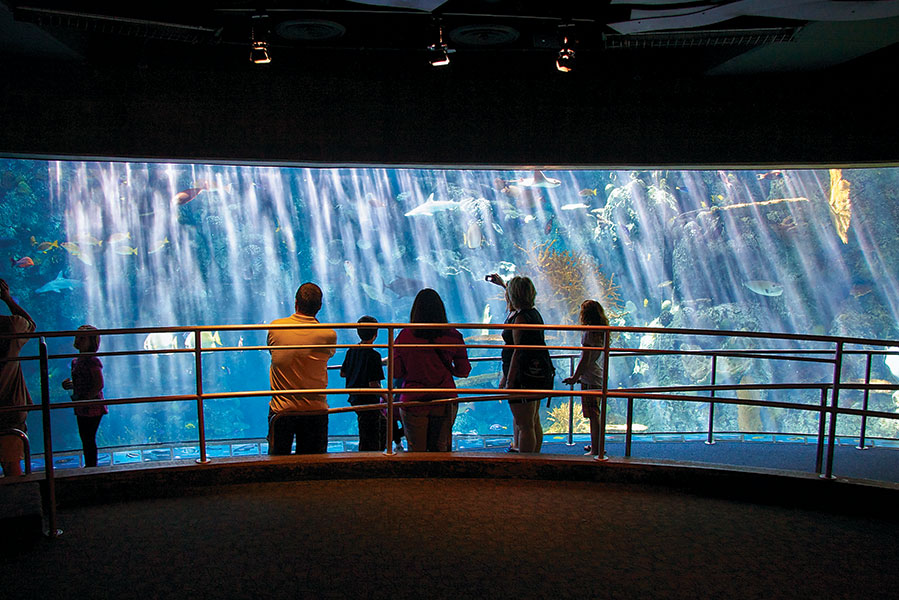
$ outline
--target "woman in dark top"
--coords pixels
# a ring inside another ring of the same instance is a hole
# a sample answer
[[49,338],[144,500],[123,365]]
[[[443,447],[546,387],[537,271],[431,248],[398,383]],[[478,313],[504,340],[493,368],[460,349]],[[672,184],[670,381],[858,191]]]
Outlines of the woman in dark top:
[[[455,389],[454,377],[467,377],[471,370],[462,335],[458,330],[449,327],[435,329],[407,328],[401,331],[395,340],[395,344],[452,344],[462,346],[454,348],[396,348],[394,376],[403,381],[402,388],[442,388]],[[401,408],[401,414],[410,451],[451,451],[452,428],[458,406],[454,404]],[[410,323],[447,323],[446,311],[442,300],[435,290],[426,287],[418,293],[413,303],[410,316]],[[439,393],[401,393],[398,399],[402,402],[415,402],[457,397],[455,392],[448,391]]]
[[[62,383],[63,389],[72,390],[72,400],[94,400],[103,398],[103,387],[102,362],[95,356],[79,356],[71,362],[71,379],[65,379]],[[85,467],[97,467],[98,457],[98,449],[96,441],[96,434],[103,415],[109,413],[106,405],[95,405],[74,408],[80,437],[82,441]],[[73,346],[81,353],[93,353],[98,351],[100,343],[100,336],[86,333],[76,335]],[[89,325],[84,325],[78,328],[86,332],[97,329]]]
[[[504,348],[502,352],[503,375],[499,387],[503,389],[543,389],[552,387],[554,371],[548,350],[542,349],[518,349]],[[540,396],[522,396],[517,398],[510,396],[509,403],[513,418],[513,442],[512,449],[521,452],[541,452],[543,433],[539,412]],[[492,274],[487,280],[505,288],[507,305],[510,312],[505,323],[526,324],[544,324],[542,317],[534,306],[536,291],[532,281],[526,277],[513,277],[506,285],[498,275]],[[504,342],[513,345],[545,345],[544,332],[540,330],[506,329],[502,335]]]

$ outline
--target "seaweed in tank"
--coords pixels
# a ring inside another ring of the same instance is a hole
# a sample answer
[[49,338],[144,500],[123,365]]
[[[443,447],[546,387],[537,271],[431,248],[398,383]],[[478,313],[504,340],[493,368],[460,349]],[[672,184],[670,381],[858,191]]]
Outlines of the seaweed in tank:
[[[544,433],[550,434],[555,433],[567,433],[569,428],[569,408],[567,402],[552,407],[547,411],[546,420],[544,424]],[[574,411],[574,425],[572,431],[575,433],[589,433],[589,421],[581,414],[580,410],[577,406]]]
[[550,292],[551,306],[557,310],[566,322],[576,323],[581,305],[584,300],[592,298],[602,304],[611,319],[619,316],[624,311],[618,292],[620,287],[614,283],[614,276],[607,277],[601,270],[599,265],[589,256],[569,250],[559,251],[555,246],[558,238],[526,249],[517,246],[528,255],[527,262],[536,272],[536,283],[539,287],[542,283]]

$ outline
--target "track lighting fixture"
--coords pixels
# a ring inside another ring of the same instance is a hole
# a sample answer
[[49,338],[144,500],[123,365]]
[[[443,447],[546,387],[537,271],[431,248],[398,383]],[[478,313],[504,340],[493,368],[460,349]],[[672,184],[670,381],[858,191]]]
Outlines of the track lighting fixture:
[[450,64],[449,53],[454,52],[454,50],[448,48],[448,46],[444,41],[442,35],[442,26],[438,25],[438,39],[437,43],[429,45],[427,48],[429,56],[429,61],[432,66],[437,67],[446,66]]
[[561,72],[570,72],[574,69],[575,63],[575,59],[574,40],[573,36],[574,32],[574,24],[564,24],[559,27],[560,36],[562,40],[560,50],[555,63],[557,70]]
[[271,57],[269,47],[268,39],[270,31],[269,16],[264,11],[260,11],[251,16],[251,36],[250,61],[256,64],[267,64],[271,62]]

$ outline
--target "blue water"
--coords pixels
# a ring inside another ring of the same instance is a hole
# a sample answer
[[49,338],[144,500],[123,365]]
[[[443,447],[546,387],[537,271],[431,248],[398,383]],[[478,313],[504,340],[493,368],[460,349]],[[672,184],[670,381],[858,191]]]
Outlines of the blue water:
[[[2,276],[42,330],[70,330],[86,322],[101,327],[260,324],[291,314],[297,285],[312,280],[324,289],[323,322],[353,322],[365,313],[384,321],[407,321],[414,293],[432,286],[445,300],[451,322],[501,323],[505,307],[499,289],[483,281],[487,273],[530,275],[538,287],[537,305],[548,323],[575,323],[577,306],[587,297],[601,300],[615,324],[828,334],[899,339],[897,169],[736,170],[482,170],[303,168],[184,164],[2,160],[0,164],[0,249],[6,256]],[[104,358],[107,398],[190,393],[194,387],[193,354]],[[197,416],[193,403],[113,407],[98,434],[102,446],[197,439]],[[615,358],[610,369],[611,387],[708,382],[708,366],[703,359]],[[269,357],[262,351],[204,355],[205,392],[267,389]],[[267,398],[209,401],[205,415],[209,438],[232,439],[264,436]],[[718,382],[827,381],[832,375],[825,366],[734,359],[721,365]],[[716,417],[717,428],[812,433],[817,426],[807,415],[775,409],[747,412],[722,406]],[[705,406],[637,402],[636,421],[653,431],[704,430]],[[462,407],[456,432],[503,433],[512,425],[508,408],[497,401]],[[745,340],[630,335],[618,339],[619,346],[670,349],[738,348]],[[104,338],[102,351],[185,346],[183,333],[173,337],[122,336]],[[54,414],[55,445],[61,449],[79,447],[71,413]],[[264,332],[220,332],[214,345],[264,345]],[[51,361],[51,399],[68,399],[58,382],[68,376],[68,360]],[[495,386],[497,363],[477,364],[471,388]],[[355,432],[353,415],[332,416],[332,434]],[[872,378],[893,382],[898,379],[881,358],[874,360]],[[873,422],[871,435],[897,436],[893,422]],[[891,394],[872,396],[872,408],[895,411]],[[848,360],[845,379],[864,377],[863,364]],[[495,340],[497,331],[466,330],[469,340]],[[71,339],[50,340],[50,353],[70,352]],[[35,364],[24,366],[32,394],[39,390]],[[621,422],[625,407],[612,402],[612,422]],[[29,428],[39,441],[40,420],[32,415]],[[355,343],[355,332],[344,330],[338,342]],[[35,262],[27,268],[11,264],[25,256]],[[567,344],[577,339],[559,335],[550,341]],[[332,370],[331,388],[344,383]],[[345,397],[333,397],[332,406],[346,405]],[[816,393],[797,401],[817,403]],[[340,365],[343,350],[330,363]]]

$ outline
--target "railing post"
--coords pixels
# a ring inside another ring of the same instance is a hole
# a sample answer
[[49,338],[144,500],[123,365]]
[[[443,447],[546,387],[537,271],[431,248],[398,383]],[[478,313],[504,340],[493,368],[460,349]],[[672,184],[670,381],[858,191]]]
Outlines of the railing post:
[[842,364],[843,350],[843,341],[838,341],[836,345],[833,383],[832,390],[828,445],[825,469],[824,478],[829,479],[833,478],[833,466],[836,431],[837,412],[838,406]]
[[385,456],[390,456],[394,455],[393,444],[394,406],[393,407],[394,395],[394,327],[387,327],[388,339],[388,366],[387,389],[387,412],[386,435],[386,444],[384,452]]
[[[568,438],[567,446],[574,446],[573,438],[574,400],[574,396],[573,394],[569,396],[568,417],[569,415]],[[574,362],[574,357],[569,357],[569,376],[573,375],[575,367]],[[574,383],[570,386],[572,391],[574,390]]]
[[[715,403],[713,401],[709,403],[708,432],[708,437],[705,443],[710,446],[715,443],[714,438],[714,431],[713,424]],[[716,384],[717,362],[717,355],[712,355],[711,374],[710,385],[714,387]],[[715,398],[715,391],[713,388],[710,392],[710,397]]]
[[57,519],[52,441],[52,430],[50,420],[49,380],[48,353],[45,338],[41,337],[39,341],[41,405],[44,447],[45,471],[48,501],[48,528],[47,535],[52,538],[57,537],[63,533],[57,526]]
[[199,464],[206,464],[212,461],[207,458],[203,395],[202,364],[202,359],[201,336],[198,330],[193,331],[194,339],[196,390],[198,421],[199,448],[200,456],[196,461]]
[[634,401],[633,397],[627,397],[627,415],[626,428],[625,451],[625,457],[630,457],[631,453],[632,435],[633,409],[633,405]]
[[822,386],[821,390],[818,433],[816,452],[816,463],[815,472],[820,475],[822,470],[825,429],[825,423],[827,399],[827,388]]
[[866,432],[867,415],[869,400],[870,389],[869,389],[872,361],[872,355],[868,351],[866,364],[865,385],[863,404],[863,413],[861,421],[859,444],[856,448],[862,450],[867,449],[865,444]]
[[599,430],[597,438],[598,444],[598,450],[594,458],[601,461],[609,460],[605,453],[605,439],[607,412],[608,380],[608,371],[609,361],[611,332],[607,329],[604,336],[603,353],[603,372],[601,402],[599,425]]

